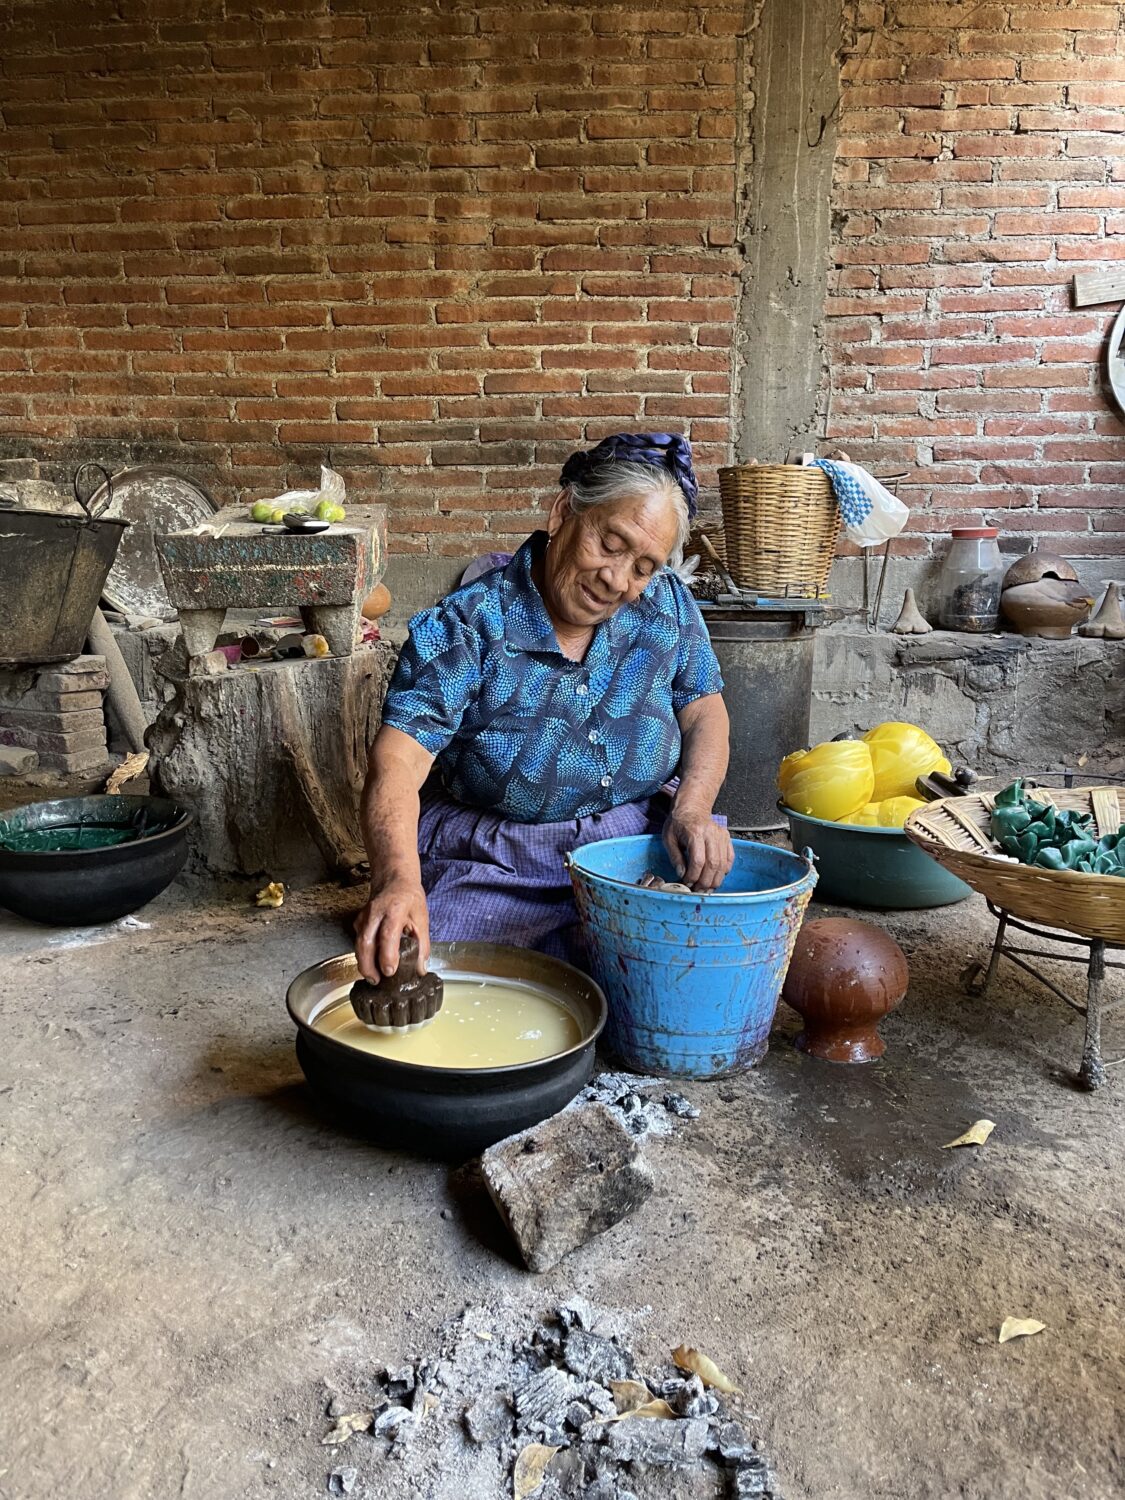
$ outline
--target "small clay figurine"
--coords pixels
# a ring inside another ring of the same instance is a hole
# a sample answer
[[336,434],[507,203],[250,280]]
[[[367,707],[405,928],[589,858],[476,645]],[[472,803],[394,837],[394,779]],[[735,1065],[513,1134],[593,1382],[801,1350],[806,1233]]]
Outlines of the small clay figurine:
[[366,1026],[379,1031],[413,1029],[431,1021],[440,1010],[443,1000],[443,982],[438,975],[431,973],[419,976],[417,972],[419,953],[417,937],[413,932],[404,932],[401,938],[399,964],[394,976],[383,976],[376,985],[362,978],[353,983],[350,998],[356,1016]]
[[932,632],[933,628],[925,619],[917,606],[913,589],[908,587],[905,591],[903,603],[898,617],[891,629],[892,633],[903,635],[920,635]]
[[1086,637],[1110,640],[1125,640],[1125,620],[1122,615],[1119,588],[1117,582],[1110,582],[1099,609],[1091,621],[1079,626],[1079,634]]

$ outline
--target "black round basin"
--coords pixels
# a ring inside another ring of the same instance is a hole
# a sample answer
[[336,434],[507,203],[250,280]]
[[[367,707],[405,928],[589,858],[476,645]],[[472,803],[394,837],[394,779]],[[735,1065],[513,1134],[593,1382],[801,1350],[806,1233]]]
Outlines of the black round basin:
[[36,803],[0,815],[0,905],[34,922],[67,927],[106,923],[137,910],[166,888],[183,867],[187,856],[186,834],[194,815],[167,798],[101,795]]
[[359,976],[354,954],[339,955],[303,971],[289,987],[286,1004],[298,1029],[297,1056],[306,1077],[320,1098],[345,1122],[388,1145],[446,1159],[467,1160],[499,1140],[536,1124],[565,1107],[588,1081],[593,1069],[595,1046],[607,1019],[606,999],[595,982],[568,964],[524,949],[488,943],[436,943],[431,951],[430,970],[446,978],[525,980],[549,991],[579,1022],[581,1040],[568,1050],[538,1061],[488,1068],[444,1068],[404,1062],[358,1050],[317,1029],[315,1019],[340,1001]]

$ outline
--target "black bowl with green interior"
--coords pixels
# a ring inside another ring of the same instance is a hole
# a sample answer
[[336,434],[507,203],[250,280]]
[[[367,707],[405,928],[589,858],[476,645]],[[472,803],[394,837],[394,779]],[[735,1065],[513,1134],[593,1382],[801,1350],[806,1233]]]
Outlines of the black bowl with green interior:
[[29,920],[53,926],[84,926],[109,922],[137,910],[165,889],[182,869],[188,854],[187,833],[194,816],[173,801],[161,797],[100,795],[36,803],[0,815],[0,905]]

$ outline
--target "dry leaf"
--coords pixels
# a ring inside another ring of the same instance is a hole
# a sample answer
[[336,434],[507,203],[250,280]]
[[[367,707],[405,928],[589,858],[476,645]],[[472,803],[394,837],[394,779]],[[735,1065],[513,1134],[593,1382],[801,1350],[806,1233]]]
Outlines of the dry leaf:
[[370,1430],[375,1416],[371,1411],[357,1411],[339,1417],[334,1427],[321,1441],[324,1446],[339,1446],[346,1442],[354,1433]]
[[[625,1409],[612,1416],[601,1417],[594,1419],[607,1425],[633,1418],[647,1418],[676,1419],[678,1415],[665,1399],[650,1396],[648,1400],[637,1406]],[[617,1384],[634,1384],[634,1382],[617,1382]]]
[[984,1145],[995,1128],[995,1122],[987,1119],[982,1119],[977,1121],[962,1135],[944,1145],[941,1149],[950,1149],[958,1147],[973,1145]]
[[741,1390],[706,1356],[684,1344],[672,1351],[672,1357],[678,1367],[686,1372],[698,1375],[705,1386],[716,1389],[725,1394],[742,1394]]
[[515,1500],[523,1500],[534,1493],[542,1484],[547,1468],[554,1456],[559,1450],[555,1447],[536,1443],[532,1443],[524,1447],[517,1457],[514,1470],[513,1479]]
[[652,1398],[651,1392],[644,1382],[632,1380],[618,1380],[608,1382],[613,1396],[617,1412],[621,1414],[627,1414],[648,1403]]
[[128,755],[109,777],[105,787],[105,795],[119,795],[121,787],[126,783],[142,774],[148,763],[150,753],[146,750]]
[[282,882],[271,882],[255,895],[255,906],[262,908],[281,908],[285,898],[285,888]]
[[1001,1326],[998,1342],[1002,1344],[1012,1339],[1036,1334],[1044,1330],[1046,1325],[1038,1320],[1007,1317]]
[[674,1419],[678,1416],[667,1401],[661,1398],[654,1398],[644,1404],[624,1413],[620,1417],[610,1420],[623,1420],[627,1418],[651,1418]]

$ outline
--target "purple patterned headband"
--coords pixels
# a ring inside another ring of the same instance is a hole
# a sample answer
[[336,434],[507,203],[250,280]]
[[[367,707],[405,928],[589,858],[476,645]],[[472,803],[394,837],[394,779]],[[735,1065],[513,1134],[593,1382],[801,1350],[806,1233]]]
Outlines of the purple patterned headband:
[[567,459],[560,476],[560,484],[564,486],[581,482],[595,469],[616,461],[639,463],[667,471],[678,482],[685,496],[689,517],[695,517],[697,510],[698,483],[692,464],[691,444],[679,435],[660,433],[635,434],[618,434],[607,437],[590,450],[578,450]]

